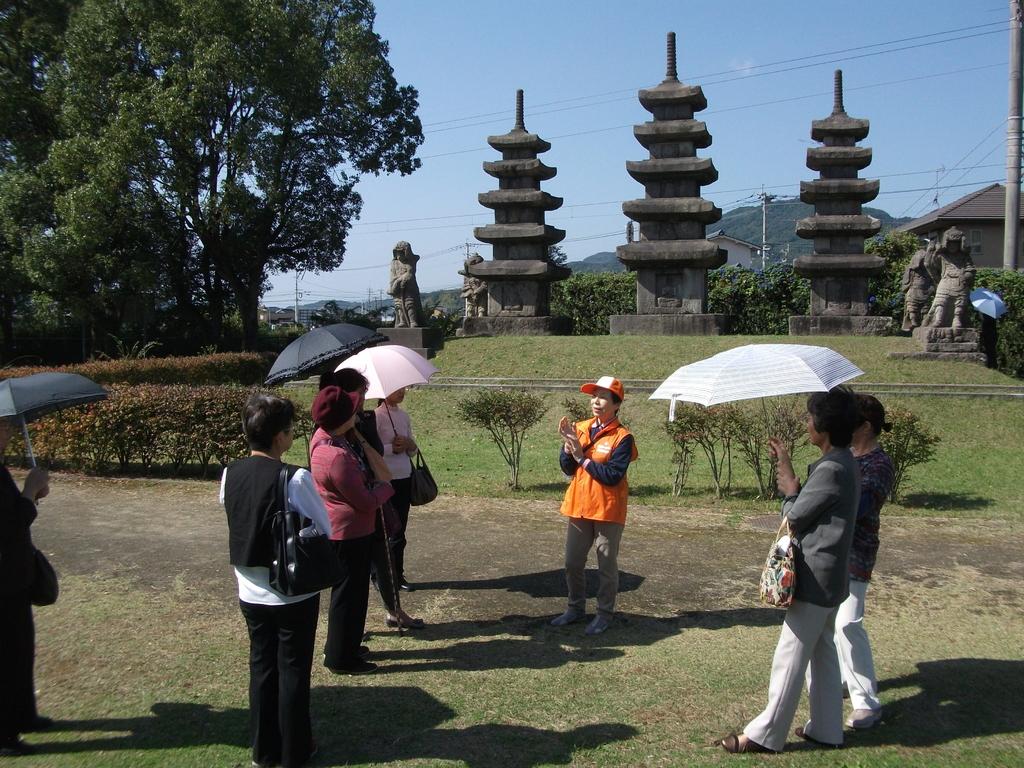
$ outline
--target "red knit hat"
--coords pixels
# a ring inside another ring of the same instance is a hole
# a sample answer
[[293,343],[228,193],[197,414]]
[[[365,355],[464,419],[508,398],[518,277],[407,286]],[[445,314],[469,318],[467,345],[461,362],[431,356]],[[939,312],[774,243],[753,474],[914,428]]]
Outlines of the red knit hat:
[[356,399],[359,394],[350,394],[345,392],[337,386],[328,386],[318,392],[311,407],[311,416],[315,423],[327,432],[332,432],[351,418],[354,412]]

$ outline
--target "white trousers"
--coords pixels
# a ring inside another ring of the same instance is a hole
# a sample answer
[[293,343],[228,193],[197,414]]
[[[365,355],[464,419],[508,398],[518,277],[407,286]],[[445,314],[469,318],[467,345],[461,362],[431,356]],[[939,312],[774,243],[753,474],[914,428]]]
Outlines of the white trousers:
[[744,733],[749,739],[773,751],[782,751],[796,712],[805,678],[809,696],[810,718],[804,726],[804,732],[814,739],[827,744],[843,744],[843,710],[841,674],[834,640],[835,624],[838,607],[824,607],[796,600],[787,611],[772,663],[768,704],[764,711],[746,726]]
[[877,681],[868,634],[863,625],[865,602],[868,582],[850,579],[850,596],[840,605],[836,620],[835,642],[839,656],[842,678],[849,692],[853,709],[866,709],[876,711],[881,709],[877,688]]

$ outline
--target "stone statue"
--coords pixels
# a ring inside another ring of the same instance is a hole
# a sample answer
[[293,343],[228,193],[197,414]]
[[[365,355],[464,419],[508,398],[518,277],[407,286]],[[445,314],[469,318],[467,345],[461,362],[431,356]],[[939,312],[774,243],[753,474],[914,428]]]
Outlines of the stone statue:
[[465,318],[487,317],[487,286],[485,281],[470,274],[469,268],[485,260],[477,253],[473,253],[464,261],[464,269],[458,272],[464,276],[463,286],[460,295],[465,301]]
[[410,243],[400,240],[393,249],[393,258],[390,269],[389,294],[394,298],[395,314],[395,328],[422,327],[426,325],[416,278],[416,263],[420,257],[413,252]]
[[942,238],[942,243],[935,253],[926,259],[926,266],[932,278],[936,283],[935,297],[923,325],[933,327],[950,327],[957,330],[967,326],[967,309],[969,305],[969,295],[974,282],[976,270],[970,257],[963,247],[964,233],[955,226],[947,229]]
[[922,321],[930,300],[933,286],[933,282],[926,263],[937,248],[937,243],[934,239],[924,248],[920,249],[914,253],[904,273],[901,284],[901,289],[904,294],[904,310],[902,330],[909,331],[922,325]]

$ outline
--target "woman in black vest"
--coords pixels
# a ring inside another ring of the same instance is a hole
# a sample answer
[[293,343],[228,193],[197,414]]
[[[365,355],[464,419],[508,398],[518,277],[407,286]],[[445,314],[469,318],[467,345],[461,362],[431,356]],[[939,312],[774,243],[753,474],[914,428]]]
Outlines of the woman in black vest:
[[294,406],[289,400],[266,394],[256,394],[247,402],[242,414],[244,432],[251,450],[250,456],[226,467],[221,483],[221,500],[227,511],[230,557],[238,583],[240,608],[250,636],[250,677],[249,692],[253,766],[297,766],[305,764],[316,751],[310,725],[310,679],[315,633],[319,609],[319,592],[289,597],[271,588],[268,571],[272,560],[271,521],[277,506],[277,488],[282,467],[289,466],[288,502],[322,533],[330,530],[327,514],[308,470],[283,464],[280,457],[291,447]]
[[[18,489],[6,467],[0,465],[0,756],[17,756],[31,753],[35,749],[18,738],[21,733],[40,730],[49,726],[52,721],[37,714],[34,687],[34,628],[30,590],[35,571],[34,547],[31,539],[30,528],[37,515],[36,502],[49,493],[48,474],[43,468],[34,468],[27,474],[22,491]],[[4,452],[16,426],[8,419],[0,417],[0,455]]]

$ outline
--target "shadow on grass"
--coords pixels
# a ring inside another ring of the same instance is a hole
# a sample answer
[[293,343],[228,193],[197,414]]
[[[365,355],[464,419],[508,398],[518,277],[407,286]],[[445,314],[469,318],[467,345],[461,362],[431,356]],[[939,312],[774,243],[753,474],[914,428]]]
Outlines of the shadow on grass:
[[[430,590],[500,590],[523,593],[535,598],[564,597],[566,593],[565,571],[562,569],[539,572],[508,575],[494,578],[425,582],[417,582],[414,586],[417,591]],[[644,581],[645,577],[620,570],[618,593],[636,591]],[[596,596],[598,584],[598,570],[590,568],[586,570],[586,586],[588,598]]]
[[379,687],[346,686],[317,688],[312,691],[313,728],[323,755],[347,764],[419,759],[463,763],[472,768],[487,768],[498,765],[525,768],[540,765],[568,765],[578,749],[594,749],[608,743],[629,739],[637,734],[636,728],[620,723],[597,723],[562,731],[519,725],[488,723],[459,728],[442,726],[458,714],[451,707],[416,687]]
[[[1021,692],[1024,688],[1024,661],[994,659],[958,658],[917,663],[917,674],[880,681],[880,690],[891,692],[883,711],[883,727],[855,733],[857,744],[893,744],[924,747],[973,737],[1024,732],[1024,710],[1021,706]],[[920,689],[903,698],[892,700],[904,688]]]
[[[630,738],[638,733],[633,727],[617,723],[598,723],[561,731],[516,725],[486,724],[460,728],[440,728],[457,713],[445,704],[417,687],[390,687],[334,686],[314,688],[310,694],[314,733],[320,748],[319,763],[386,762],[409,759],[458,760],[474,768],[497,765],[525,768],[545,764],[568,764],[578,748],[591,749]],[[148,716],[57,721],[52,732],[103,734],[74,741],[35,743],[39,755],[128,750],[183,749],[222,745],[248,750],[249,711],[239,708],[220,710],[194,703],[156,703]]]
[[379,664],[377,675],[414,672],[468,671],[473,672],[501,669],[553,669],[572,663],[589,663],[605,661],[624,656],[628,647],[647,647],[692,628],[716,630],[739,626],[780,626],[784,617],[783,611],[753,608],[712,611],[690,611],[674,617],[653,617],[631,613],[617,613],[608,631],[593,638],[584,634],[585,619],[564,627],[550,627],[551,615],[541,616],[508,615],[496,620],[478,621],[465,620],[429,624],[423,630],[408,633],[409,643],[397,648],[378,650],[370,643],[373,660]]
[[916,507],[939,511],[972,510],[984,509],[993,506],[994,502],[992,499],[974,494],[953,492],[955,493],[916,493],[904,494],[900,500],[901,504],[906,507]]

